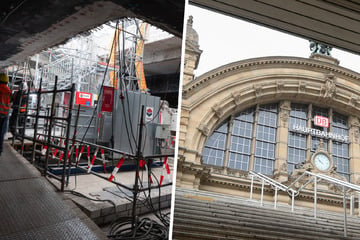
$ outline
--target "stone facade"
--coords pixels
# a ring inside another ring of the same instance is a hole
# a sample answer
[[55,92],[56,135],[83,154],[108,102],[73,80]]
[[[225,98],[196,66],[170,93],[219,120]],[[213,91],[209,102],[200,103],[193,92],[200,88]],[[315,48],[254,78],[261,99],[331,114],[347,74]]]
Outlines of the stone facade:
[[[288,182],[290,177],[287,170],[289,123],[289,113],[291,109],[291,103],[313,104],[323,108],[330,109],[348,117],[349,135],[349,175],[350,183],[360,184],[360,165],[359,132],[360,104],[359,100],[360,88],[360,74],[339,66],[337,60],[327,56],[321,56],[314,54],[309,58],[287,57],[267,57],[245,60],[232,63],[208,72],[193,80],[194,59],[198,59],[199,55],[194,54],[188,49],[186,50],[185,65],[184,76],[179,141],[177,176],[177,189],[185,189],[202,190],[242,196],[248,196],[250,182],[248,172],[228,168],[226,163],[222,166],[215,166],[203,164],[202,157],[205,143],[217,127],[236,113],[243,111],[258,104],[277,103],[278,107],[277,135],[276,140],[274,171],[271,177],[280,182]],[[327,203],[333,205],[338,203],[338,199],[330,194],[322,196],[325,207]],[[304,207],[307,203],[309,198],[305,194],[298,198],[303,199]],[[326,173],[330,176],[336,176],[336,168]],[[288,202],[288,198],[279,196],[278,201]],[[308,145],[308,164],[312,154]],[[250,159],[250,171],[253,163]],[[329,154],[331,158],[331,148]]]

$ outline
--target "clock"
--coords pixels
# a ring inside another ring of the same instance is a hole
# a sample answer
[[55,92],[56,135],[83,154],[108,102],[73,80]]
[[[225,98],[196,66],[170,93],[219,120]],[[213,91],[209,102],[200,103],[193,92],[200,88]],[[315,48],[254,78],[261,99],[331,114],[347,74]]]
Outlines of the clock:
[[332,163],[328,155],[322,152],[318,152],[320,153],[316,153],[313,158],[313,165],[319,170],[324,172],[329,170],[332,164]]

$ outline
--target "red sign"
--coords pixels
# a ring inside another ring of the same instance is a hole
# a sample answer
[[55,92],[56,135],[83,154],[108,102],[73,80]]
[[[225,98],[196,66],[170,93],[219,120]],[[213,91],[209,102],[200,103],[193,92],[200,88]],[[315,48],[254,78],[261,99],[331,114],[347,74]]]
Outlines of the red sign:
[[113,87],[105,86],[103,87],[102,102],[101,111],[104,112],[112,112],[113,110],[113,103],[114,93],[114,89]]
[[83,105],[85,106],[89,106],[90,108],[92,100],[92,95],[91,93],[83,92],[76,92],[76,97],[75,104]]
[[314,118],[314,125],[328,128],[329,126],[329,120],[328,118],[316,115]]

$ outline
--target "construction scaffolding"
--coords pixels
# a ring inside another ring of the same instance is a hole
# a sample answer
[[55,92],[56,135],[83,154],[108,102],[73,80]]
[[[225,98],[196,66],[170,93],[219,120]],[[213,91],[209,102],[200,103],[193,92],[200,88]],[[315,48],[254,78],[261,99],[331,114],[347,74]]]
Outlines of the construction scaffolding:
[[[59,191],[66,191],[70,176],[75,173],[92,174],[112,183],[132,193],[132,208],[130,224],[130,230],[113,233],[115,238],[120,234],[133,238],[144,234],[148,234],[146,229],[142,232],[140,223],[137,217],[138,199],[140,193],[149,192],[153,190],[172,185],[171,179],[164,183],[164,178],[170,175],[168,157],[174,157],[174,139],[169,138],[168,127],[162,126],[159,119],[161,109],[160,98],[152,96],[146,94],[146,85],[142,63],[143,36],[145,28],[140,29],[138,20],[123,19],[114,26],[116,31],[110,56],[100,58],[94,50],[93,38],[89,38],[80,44],[81,48],[76,50],[65,46],[48,50],[35,56],[35,69],[30,70],[30,60],[25,64],[22,70],[17,69],[12,76],[13,82],[25,82],[29,86],[27,91],[18,90],[28,99],[23,116],[25,120],[21,122],[16,119],[16,130],[12,142],[13,146],[20,145],[20,151],[25,156],[31,155],[30,160],[44,175],[60,182]],[[116,173],[126,165],[131,165],[134,172],[134,185],[130,187],[115,179]],[[163,172],[158,180],[151,170],[155,166],[163,166]],[[111,133],[111,138],[104,140],[100,137],[100,133],[108,128]],[[160,219],[166,227],[160,231],[166,233],[161,239],[166,239],[169,220]],[[84,104],[78,100],[78,93],[86,95],[87,100]],[[101,175],[94,166],[102,166],[102,173],[112,173],[107,176]],[[111,110],[104,111],[103,106],[111,101]],[[107,88],[112,94],[108,99],[104,92]],[[149,200],[149,209],[155,209]],[[133,26],[134,32],[125,29]],[[149,100],[157,103],[148,106]],[[121,126],[116,125],[119,120],[123,122]],[[163,142],[172,142],[170,146]],[[31,150],[27,147],[31,142]],[[116,77],[120,81],[113,81]],[[107,24],[113,26],[113,22]]]

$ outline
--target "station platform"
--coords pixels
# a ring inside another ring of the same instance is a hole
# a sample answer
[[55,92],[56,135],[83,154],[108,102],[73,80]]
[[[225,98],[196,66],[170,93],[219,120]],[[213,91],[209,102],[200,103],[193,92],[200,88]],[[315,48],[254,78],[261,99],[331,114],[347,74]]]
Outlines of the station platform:
[[4,150],[0,158],[0,240],[12,240],[19,239],[32,240],[53,239],[51,240],[80,239],[88,240],[97,239],[107,239],[106,235],[101,231],[97,225],[93,222],[69,199],[67,195],[57,192],[53,186],[24,158],[13,149],[6,141],[4,144]]

